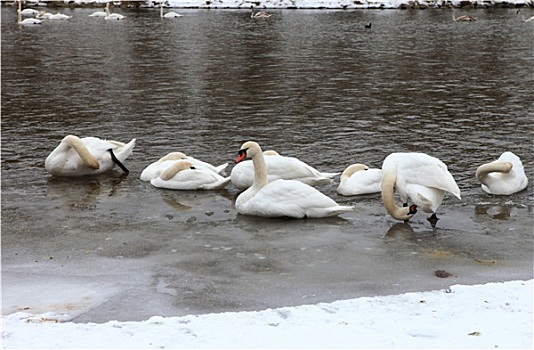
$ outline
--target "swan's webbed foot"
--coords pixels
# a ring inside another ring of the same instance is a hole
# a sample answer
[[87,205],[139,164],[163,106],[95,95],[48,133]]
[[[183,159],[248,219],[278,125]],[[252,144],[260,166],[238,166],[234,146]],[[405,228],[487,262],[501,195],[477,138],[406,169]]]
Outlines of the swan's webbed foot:
[[437,213],[434,213],[429,217],[427,219],[430,223],[432,228],[435,228],[438,220],[439,220],[439,219],[436,214]]

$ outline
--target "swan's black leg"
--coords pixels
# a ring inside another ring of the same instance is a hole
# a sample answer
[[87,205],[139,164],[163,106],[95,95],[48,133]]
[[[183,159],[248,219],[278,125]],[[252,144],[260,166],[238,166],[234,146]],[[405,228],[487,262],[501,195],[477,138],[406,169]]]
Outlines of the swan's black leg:
[[129,171],[122,163],[119,159],[118,160],[114,154],[112,149],[108,149],[108,153],[109,152],[114,163],[118,165],[124,172],[129,173]]

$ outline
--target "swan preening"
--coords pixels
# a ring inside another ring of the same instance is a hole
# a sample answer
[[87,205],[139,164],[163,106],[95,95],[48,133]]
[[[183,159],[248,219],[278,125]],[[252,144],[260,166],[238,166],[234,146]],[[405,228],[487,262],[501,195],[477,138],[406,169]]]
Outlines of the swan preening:
[[[392,153],[385,158],[382,167],[382,184],[381,186],[382,198],[385,208],[392,217],[398,220],[409,220],[416,212],[418,208],[425,212],[434,214],[431,217],[435,218],[436,211],[441,204],[444,197],[445,192],[449,192],[461,200],[460,191],[454,179],[443,162],[436,158],[423,153]],[[395,191],[397,191],[404,206],[400,207],[395,203],[394,196]],[[409,205],[410,200],[413,204]]]
[[255,7],[251,6],[251,18],[268,18],[272,16],[272,14],[270,14],[264,11],[260,11],[256,12],[255,13],[254,8]]
[[365,194],[377,193],[381,192],[382,173],[382,169],[373,169],[364,164],[352,164],[344,170],[340,177],[340,184],[336,190],[338,194],[346,196],[360,195]]
[[532,16],[527,19],[525,18],[523,13],[521,9],[518,9],[516,13],[518,16],[519,14],[523,22],[529,22],[534,20],[534,16]]
[[528,179],[525,174],[522,162],[518,156],[511,152],[504,152],[497,160],[480,166],[476,171],[476,179],[480,182],[483,191],[490,194],[501,195],[509,195],[523,190],[527,187]]
[[269,182],[265,158],[258,143],[251,141],[244,143],[239,151],[235,162],[239,163],[248,157],[252,159],[254,170],[254,180],[253,185],[239,195],[236,200],[235,205],[237,212],[244,215],[267,217],[317,218],[335,216],[353,210],[353,206],[342,206],[313,187],[296,180],[280,180]]
[[94,137],[88,137],[82,138],[72,135],[68,135],[62,139],[60,143],[45,160],[45,169],[51,174],[57,176],[78,176],[99,174],[111,170],[117,165],[124,171],[128,173],[128,169],[122,164],[131,154],[135,145],[136,140],[132,139],[128,144],[110,140],[104,140]]
[[[278,179],[293,180],[297,180],[306,184],[314,186],[328,184],[333,182],[332,178],[340,174],[338,173],[331,173],[321,172],[302,161],[296,158],[283,156],[272,150],[263,152],[267,170],[269,183]],[[231,172],[231,182],[239,189],[245,189],[251,187],[254,181],[254,170],[253,161],[247,160],[235,165]]]

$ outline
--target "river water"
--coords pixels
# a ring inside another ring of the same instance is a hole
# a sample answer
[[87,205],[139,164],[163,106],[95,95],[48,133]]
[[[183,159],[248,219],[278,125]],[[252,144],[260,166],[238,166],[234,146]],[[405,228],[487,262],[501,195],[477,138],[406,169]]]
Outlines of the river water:
[[[154,9],[114,9],[128,17],[122,22],[89,17],[91,9],[60,9],[73,18],[63,21],[47,21],[38,27],[18,27],[14,7],[2,8],[2,254],[4,314],[25,308],[34,311],[69,311],[78,321],[135,320],[152,316],[257,309],[371,295],[446,287],[452,283],[478,283],[532,277],[533,182],[533,24],[520,22],[513,9],[470,10],[478,22],[453,22],[449,9],[336,11],[324,10],[272,10],[273,18],[252,20],[248,10],[180,10],[182,18],[162,20]],[[365,163],[379,168],[384,157],[393,152],[424,152],[444,160],[462,190],[462,201],[447,196],[438,214],[441,219],[433,229],[421,212],[408,224],[398,224],[385,213],[379,195],[344,197],[335,194],[336,183],[318,188],[341,204],[356,205],[355,212],[324,220],[274,220],[237,216],[233,204],[238,191],[232,185],[220,192],[184,192],[156,189],[139,180],[139,174],[149,164],[171,151],[180,151],[216,165],[233,160],[242,143],[252,139],[287,156],[294,156],[325,172],[340,172],[351,163]],[[92,178],[56,179],[45,173],[44,160],[66,134],[101,137],[125,142],[137,138],[134,154],[124,163],[131,171],[127,176],[117,171]],[[526,191],[504,197],[485,195],[473,175],[480,164],[496,159],[503,151],[513,151],[522,159],[530,183]],[[432,272],[439,269],[451,270],[452,278],[440,279]]]

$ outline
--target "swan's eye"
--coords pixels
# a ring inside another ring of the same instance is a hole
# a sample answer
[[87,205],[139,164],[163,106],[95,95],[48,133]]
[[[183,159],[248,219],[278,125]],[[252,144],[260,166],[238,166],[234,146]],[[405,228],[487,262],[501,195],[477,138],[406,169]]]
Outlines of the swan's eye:
[[246,149],[241,149],[238,151],[238,155],[241,156],[246,156],[246,155],[248,148]]

